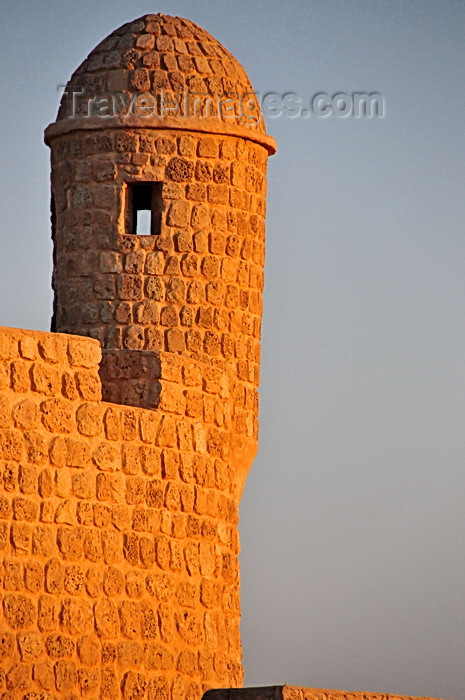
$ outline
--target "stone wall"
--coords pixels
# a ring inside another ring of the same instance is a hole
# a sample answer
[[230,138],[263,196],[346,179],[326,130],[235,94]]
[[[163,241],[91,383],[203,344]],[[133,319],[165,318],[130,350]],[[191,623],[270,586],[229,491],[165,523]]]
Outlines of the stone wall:
[[209,691],[204,695],[204,700],[431,700],[431,698],[421,697],[404,696],[389,694],[365,692],[355,692],[338,690],[318,689],[293,686],[283,685],[281,686],[273,686],[253,688],[216,690]]
[[[208,688],[242,684],[241,650],[239,633],[238,502],[244,479],[233,467],[240,455],[227,454],[232,447],[218,417],[228,389],[220,372],[200,359],[186,366],[178,355],[160,353],[161,402],[157,412],[102,402],[98,365],[101,355],[99,341],[68,335],[0,329],[0,530],[2,601],[0,616],[0,687],[4,698],[150,698],[197,699]],[[188,411],[188,392],[197,393],[203,414]]]
[[[184,356],[186,365],[198,357],[229,375],[238,399],[231,402],[233,430],[256,437],[257,391],[259,372],[264,253],[267,150],[263,146],[240,138],[141,128],[137,129],[104,129],[89,133],[78,132],[56,137],[52,142],[52,191],[54,198],[54,255],[55,331],[97,337],[105,351],[101,372],[105,400],[154,408],[159,402],[157,353],[169,352]],[[127,223],[128,186],[140,182],[162,182],[163,210],[161,235],[130,235]],[[195,396],[188,395],[192,412],[196,412]]]

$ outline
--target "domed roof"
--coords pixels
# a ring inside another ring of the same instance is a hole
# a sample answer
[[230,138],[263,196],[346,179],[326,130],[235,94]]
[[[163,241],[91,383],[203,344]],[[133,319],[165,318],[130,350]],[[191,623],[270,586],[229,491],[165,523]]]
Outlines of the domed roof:
[[67,84],[55,123],[46,129],[46,140],[57,134],[80,128],[105,128],[109,126],[140,126],[150,128],[179,128],[245,136],[261,143],[272,153],[275,149],[273,139],[266,135],[259,104],[246,72],[232,54],[207,32],[190,20],[159,14],[150,14],[125,24],[113,32],[96,47],[76,70]]

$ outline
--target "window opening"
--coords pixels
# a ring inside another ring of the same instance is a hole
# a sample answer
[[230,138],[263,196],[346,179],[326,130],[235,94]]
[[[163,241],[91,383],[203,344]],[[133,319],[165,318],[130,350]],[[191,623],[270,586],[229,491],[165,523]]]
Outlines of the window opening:
[[158,235],[161,233],[162,221],[162,214],[164,210],[162,195],[163,182],[139,182],[128,184],[128,193],[129,223],[128,230],[131,234],[138,235]]

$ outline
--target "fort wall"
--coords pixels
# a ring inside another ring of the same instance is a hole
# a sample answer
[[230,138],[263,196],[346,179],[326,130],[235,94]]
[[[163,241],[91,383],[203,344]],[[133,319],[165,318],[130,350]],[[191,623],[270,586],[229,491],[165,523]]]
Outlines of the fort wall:
[[186,369],[175,355],[161,354],[159,380],[171,389],[156,411],[102,402],[98,368],[101,352],[99,341],[67,335],[4,329],[0,333],[0,529],[2,600],[0,624],[0,685],[13,697],[44,692],[53,697],[119,697],[149,697],[198,698],[206,688],[241,685],[242,675],[239,630],[238,503],[241,487],[228,463],[228,442],[222,440],[217,420],[188,416],[180,384],[199,394],[206,404],[224,404],[222,377],[215,369],[194,362]]
[[432,700],[432,698],[407,696],[402,696],[395,694],[390,694],[366,692],[354,692],[339,690],[319,689],[285,685],[279,686],[270,686],[254,688],[215,690],[208,691],[204,696],[204,700]]

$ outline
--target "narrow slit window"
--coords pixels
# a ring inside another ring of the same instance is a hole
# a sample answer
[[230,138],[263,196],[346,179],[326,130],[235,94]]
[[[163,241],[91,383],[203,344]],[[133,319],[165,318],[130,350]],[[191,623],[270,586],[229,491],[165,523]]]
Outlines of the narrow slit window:
[[161,233],[162,221],[162,214],[164,210],[162,195],[162,182],[140,182],[128,184],[128,232],[135,235],[158,235]]

